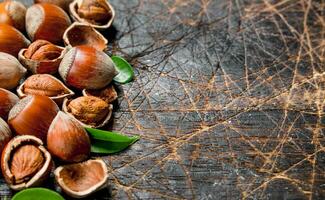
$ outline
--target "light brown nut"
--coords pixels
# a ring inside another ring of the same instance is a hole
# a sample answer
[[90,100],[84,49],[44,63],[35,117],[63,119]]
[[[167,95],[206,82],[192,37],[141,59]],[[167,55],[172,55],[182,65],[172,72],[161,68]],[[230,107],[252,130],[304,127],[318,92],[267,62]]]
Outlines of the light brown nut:
[[64,85],[61,81],[57,79],[53,76],[48,74],[35,74],[37,75],[33,75],[26,79],[26,81],[18,88],[17,92],[20,98],[29,95],[38,95],[47,96],[59,104],[61,104],[62,103],[64,98],[73,96],[74,92],[72,91]]
[[86,124],[96,124],[101,121],[106,117],[109,112],[109,104],[108,104],[104,101],[96,97],[88,96],[90,97],[80,97],[71,101],[68,105],[68,108],[72,115],[76,118],[82,122]]
[[29,135],[24,135],[20,136],[17,136],[11,139],[4,149],[2,153],[1,160],[1,170],[6,182],[12,190],[20,190],[25,189],[31,187],[39,186],[49,175],[53,166],[52,158],[49,152],[45,148],[41,140],[33,136]]

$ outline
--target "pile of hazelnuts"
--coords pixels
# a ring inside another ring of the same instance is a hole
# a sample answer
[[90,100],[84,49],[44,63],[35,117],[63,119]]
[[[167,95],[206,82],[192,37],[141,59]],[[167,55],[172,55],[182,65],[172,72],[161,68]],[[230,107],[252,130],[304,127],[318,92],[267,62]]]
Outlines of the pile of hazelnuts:
[[33,5],[27,8],[21,3],[17,1],[5,1],[0,4],[0,137],[1,166],[2,175],[10,188],[17,191],[32,187],[40,186],[49,176],[53,169],[56,181],[65,193],[73,197],[82,198],[104,187],[107,181],[107,168],[102,159],[89,159],[90,155],[91,141],[84,127],[100,128],[106,125],[111,117],[113,108],[112,102],[117,99],[117,94],[111,82],[118,73],[111,58],[103,52],[108,42],[99,31],[110,27],[115,16],[114,10],[107,0],[35,0]]

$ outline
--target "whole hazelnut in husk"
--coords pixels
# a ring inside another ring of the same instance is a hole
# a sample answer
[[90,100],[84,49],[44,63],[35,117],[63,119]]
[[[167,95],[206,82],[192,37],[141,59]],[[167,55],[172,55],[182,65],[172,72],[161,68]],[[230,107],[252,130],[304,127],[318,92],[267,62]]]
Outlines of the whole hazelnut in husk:
[[87,159],[90,153],[90,139],[87,132],[85,130],[77,120],[61,111],[56,115],[48,131],[47,140],[47,146],[50,153],[62,161],[67,162],[79,162],[83,161]]
[[0,117],[5,120],[7,120],[9,112],[11,109],[19,100],[18,96],[8,90],[1,88],[0,89]]
[[30,43],[30,41],[20,32],[15,28],[9,25],[5,24],[0,24],[0,52],[2,52],[10,54],[15,57],[17,57],[20,50],[27,47]]
[[5,1],[1,3],[0,4],[0,23],[3,24],[7,24],[13,26],[21,31],[24,31],[25,29],[25,21],[26,7],[21,3],[17,1]]
[[15,137],[7,144],[2,153],[1,161],[1,165],[2,173],[7,183],[11,189],[16,190],[20,190],[31,187],[38,186],[48,177],[50,173],[53,166],[52,159],[50,153],[45,149],[41,140],[33,136],[27,135]]
[[47,133],[50,126],[52,122],[59,110],[57,104],[47,96],[35,95],[30,95],[20,100],[20,101],[13,107],[9,113],[8,123],[14,132],[19,135],[33,135],[39,138],[43,141],[46,141]]
[[72,48],[67,52],[62,60],[59,68],[59,72],[62,78],[66,84],[79,89],[99,89],[103,88],[109,84],[117,74],[114,64],[112,60],[108,55],[101,51],[99,51],[92,47],[88,46],[78,46]]
[[21,63],[34,74],[53,74],[57,73],[59,65],[66,51],[66,49],[62,47],[58,46],[55,45],[45,40],[36,40],[27,48],[21,50],[19,53],[18,57]]
[[26,30],[30,39],[34,41],[39,39],[46,40],[52,43],[57,44],[62,42],[62,37],[66,29],[70,26],[71,22],[69,17],[64,10],[57,6],[53,4],[42,3],[33,5],[27,9],[26,18]]
[[[6,53],[0,52],[0,88],[9,89],[13,89],[18,86],[19,82],[23,78],[27,71],[19,62],[15,57],[11,55]],[[0,28],[1,30],[1,26],[0,24]]]
[[77,119],[82,125],[88,127],[97,128],[102,127],[107,124],[110,118],[111,118],[113,106],[112,105],[107,103],[103,100],[97,97],[91,96],[82,96],[84,97],[79,97],[70,101],[66,99],[64,100],[63,105],[63,111]]
[[106,165],[104,161],[100,159],[96,159],[94,160],[89,160],[85,162],[81,163],[66,165],[58,167],[54,172],[56,181],[63,190],[66,193],[70,196],[76,198],[83,198],[105,187],[108,179],[108,171]]

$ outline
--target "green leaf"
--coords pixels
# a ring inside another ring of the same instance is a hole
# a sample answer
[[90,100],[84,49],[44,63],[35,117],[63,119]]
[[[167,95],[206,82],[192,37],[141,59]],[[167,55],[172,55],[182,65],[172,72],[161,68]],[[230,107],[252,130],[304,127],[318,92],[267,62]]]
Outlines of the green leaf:
[[139,140],[140,136],[131,136],[131,137],[121,134],[117,132],[113,132],[96,129],[90,128],[85,128],[89,134],[92,140],[91,151],[91,152],[96,153],[109,153],[107,154],[115,153],[119,152],[125,149],[134,143]]
[[21,191],[17,193],[13,196],[12,200],[45,200],[43,199],[50,200],[64,200],[64,199],[60,194],[49,189],[43,188],[29,188],[31,189],[26,189]]
[[116,76],[115,76],[113,80],[119,83],[126,83],[130,82],[133,78],[134,76],[134,72],[132,67],[126,60],[121,57],[117,56],[112,56],[111,58],[113,61],[117,70],[120,73]]

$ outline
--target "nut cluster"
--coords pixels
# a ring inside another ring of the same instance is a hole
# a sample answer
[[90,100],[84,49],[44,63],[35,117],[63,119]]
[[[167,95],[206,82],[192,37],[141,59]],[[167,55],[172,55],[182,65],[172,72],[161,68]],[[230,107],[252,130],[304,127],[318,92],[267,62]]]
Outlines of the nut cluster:
[[103,187],[108,177],[105,163],[101,159],[90,160],[91,140],[84,127],[102,127],[108,124],[112,114],[113,107],[112,102],[117,99],[117,93],[111,83],[117,72],[113,62],[109,56],[103,52],[107,44],[107,39],[95,29],[105,29],[110,27],[115,16],[115,12],[112,6],[105,0],[34,0],[34,4],[27,8],[23,4],[16,1],[4,1],[0,5],[0,132],[1,169],[4,179],[12,190],[19,190],[40,185],[48,178],[56,163],[60,166],[54,172],[56,180],[64,192],[73,197],[79,198],[87,196]]

